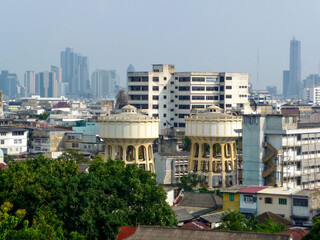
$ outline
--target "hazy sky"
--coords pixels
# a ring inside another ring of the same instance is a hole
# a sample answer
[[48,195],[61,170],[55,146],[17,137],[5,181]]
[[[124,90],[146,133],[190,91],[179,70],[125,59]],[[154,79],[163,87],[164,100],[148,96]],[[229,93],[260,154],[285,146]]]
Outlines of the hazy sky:
[[[252,84],[257,88],[257,70],[259,74],[258,89],[263,88],[267,85],[276,85],[282,89],[282,71],[289,68],[289,43],[293,36],[301,42],[302,80],[307,74],[319,72],[320,50],[320,0],[267,0],[263,1],[253,0],[164,0],[156,1],[149,0],[0,0],[0,70],[8,70],[17,74],[22,83],[25,70],[43,71],[50,69],[50,65],[60,65],[60,52],[67,46],[84,55],[89,57],[90,73],[96,69],[117,69],[124,84],[127,67],[131,62],[138,71],[150,71],[152,63],[168,63],[177,65],[175,71],[249,72]],[[259,68],[257,64],[257,52],[259,48]]]

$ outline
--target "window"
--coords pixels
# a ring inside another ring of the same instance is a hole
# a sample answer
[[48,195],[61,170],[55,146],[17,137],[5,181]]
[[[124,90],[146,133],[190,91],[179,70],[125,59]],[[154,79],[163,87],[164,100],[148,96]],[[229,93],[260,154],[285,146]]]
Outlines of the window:
[[5,144],[5,140],[1,140],[1,144]]
[[192,105],[192,109],[195,108],[205,108],[205,105]]
[[151,106],[153,107],[151,108],[155,109],[159,109],[159,106],[156,104],[155,104]]
[[220,82],[224,82],[224,76],[220,76]]
[[14,144],[21,144],[22,143],[22,139],[15,139],[14,142]]
[[232,86],[226,86],[226,89],[232,89]]
[[207,77],[206,80],[206,82],[216,82],[217,80],[217,78],[213,77]]
[[168,89],[166,88],[168,87],[164,86],[164,90]]
[[190,96],[188,95],[180,95],[179,98],[179,100],[190,100]]
[[184,118],[185,116],[189,116],[189,114],[179,114],[179,118]]
[[205,82],[205,78],[203,77],[192,77],[192,81],[195,82]]
[[257,198],[252,195],[244,195],[244,202],[247,203],[252,203],[256,202]]
[[234,194],[232,193],[230,194],[229,195],[229,199],[230,201],[234,201]]
[[218,86],[213,87],[211,86],[207,86],[206,89],[206,91],[218,91],[219,87],[218,89]]
[[188,86],[179,86],[179,91],[190,91],[190,87]]
[[226,104],[226,107],[232,107],[232,104]]
[[214,96],[214,100],[219,100],[219,96]]
[[190,109],[190,105],[179,105],[179,109]]
[[224,86],[220,86],[220,91],[224,91]]
[[287,199],[283,198],[279,198],[279,205],[287,205]]
[[13,131],[12,134],[14,136],[24,135],[24,132],[22,131]]
[[214,96],[206,96],[206,100],[213,100],[214,98]]
[[175,83],[172,81],[169,83],[172,85]]
[[159,91],[159,86],[153,86],[153,91]]
[[159,77],[153,77],[153,82],[159,82]]
[[78,148],[79,147],[79,143],[72,143],[72,147],[74,148]]
[[142,86],[141,89],[143,91],[148,91],[149,87],[148,89],[148,86]]
[[163,117],[166,117],[166,114],[164,112]]
[[173,110],[175,109],[170,109],[171,112],[175,111]]
[[272,198],[266,197],[265,200],[265,204],[272,204]]
[[224,100],[224,95],[220,95],[220,100]]
[[6,136],[6,133],[1,133],[1,136]]
[[164,77],[164,80],[167,80],[167,77]]
[[174,91],[170,91],[170,93],[174,93]]
[[174,102],[174,100],[170,100],[170,102]]
[[232,80],[232,77],[228,76],[230,77],[226,77],[226,80]]
[[192,86],[192,91],[205,91],[205,87],[203,86]]
[[163,108],[166,108],[166,104],[165,105],[164,103]]
[[179,82],[190,82],[190,77],[180,77],[179,80]]
[[192,96],[192,100],[205,100],[205,96]]
[[166,123],[163,123],[163,126],[166,126]]
[[167,99],[167,96],[165,95],[162,97],[165,99]]
[[179,123],[179,127],[184,128],[185,127],[185,123]]
[[158,118],[159,116],[159,114],[153,114],[154,119],[155,118]]
[[159,96],[157,95],[153,95],[153,100],[159,100]]
[[308,207],[308,199],[302,199],[294,198],[293,201],[293,206],[306,207]]
[[226,99],[227,98],[231,99],[232,97],[232,95],[226,95]]

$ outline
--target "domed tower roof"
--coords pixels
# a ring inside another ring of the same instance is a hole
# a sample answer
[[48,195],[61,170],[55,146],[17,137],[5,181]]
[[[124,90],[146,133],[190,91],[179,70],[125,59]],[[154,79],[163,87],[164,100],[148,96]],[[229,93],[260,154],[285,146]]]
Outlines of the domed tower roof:
[[219,107],[214,105],[210,106],[209,106],[205,112],[201,112],[196,114],[189,117],[191,119],[208,119],[212,120],[219,119],[235,119],[239,118],[236,116],[230,115],[232,114],[225,113],[222,111],[224,110]]

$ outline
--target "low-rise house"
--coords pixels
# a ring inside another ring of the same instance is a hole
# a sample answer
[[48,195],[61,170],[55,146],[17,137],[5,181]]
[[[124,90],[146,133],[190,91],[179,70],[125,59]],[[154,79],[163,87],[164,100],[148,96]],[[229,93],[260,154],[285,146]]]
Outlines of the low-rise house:
[[257,194],[258,199],[257,206],[257,213],[258,215],[268,211],[272,212],[288,219],[290,219],[291,215],[291,195],[299,191],[301,189],[295,188],[297,189],[292,189],[280,187],[270,187],[259,191]]
[[18,155],[22,153],[26,153],[28,150],[27,140],[28,138],[28,130],[23,128],[9,127],[0,127],[0,147],[3,151],[5,155]]
[[66,150],[72,150],[77,152],[93,154],[93,155],[97,155],[98,154],[103,155],[105,147],[103,140],[95,135],[91,135],[79,133],[71,132],[70,133],[66,133]]
[[240,192],[240,212],[245,215],[249,220],[252,214],[257,215],[257,194],[259,191],[268,188],[265,186],[251,186],[247,187],[238,191],[239,194]]
[[248,186],[236,185],[229,188],[221,189],[221,191],[220,191],[223,195],[223,211],[227,211],[231,210],[236,211],[240,211],[240,193],[238,193],[238,191],[247,187]]
[[313,190],[305,189],[294,193],[292,196],[292,217],[291,215],[292,220],[296,225],[311,226],[313,225],[313,218],[318,215],[320,214],[320,191],[318,190]]
[[48,127],[46,128],[30,128],[29,143],[30,149],[29,147],[29,152],[32,153],[56,152],[58,152],[66,150],[65,145],[65,141],[66,139],[65,134],[66,132],[70,132],[70,130],[63,129],[57,128]]
[[222,223],[222,221],[223,215],[227,212],[214,212],[216,213],[212,213],[200,216],[200,220],[203,222],[212,229],[215,228],[219,227]]

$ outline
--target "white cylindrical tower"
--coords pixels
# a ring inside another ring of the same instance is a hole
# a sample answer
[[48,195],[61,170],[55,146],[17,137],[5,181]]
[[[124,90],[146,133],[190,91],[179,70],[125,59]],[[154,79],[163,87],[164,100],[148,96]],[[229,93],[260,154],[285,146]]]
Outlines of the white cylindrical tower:
[[123,160],[127,164],[136,163],[141,168],[154,172],[154,160],[152,144],[154,140],[158,138],[159,134],[159,118],[152,118],[142,114],[138,113],[136,108],[131,105],[127,105],[122,108],[122,113],[110,115],[112,116],[99,119],[99,136],[104,139],[106,145],[105,152],[105,161],[109,158],[117,160]]
[[235,184],[237,148],[236,147],[236,139],[241,136],[238,130],[242,129],[242,117],[232,115],[225,113],[217,106],[210,106],[206,112],[193,115],[189,117],[185,117],[186,125],[186,131],[185,135],[190,138],[192,142],[190,152],[189,171],[203,175],[206,179],[209,188],[221,186],[231,185]]

